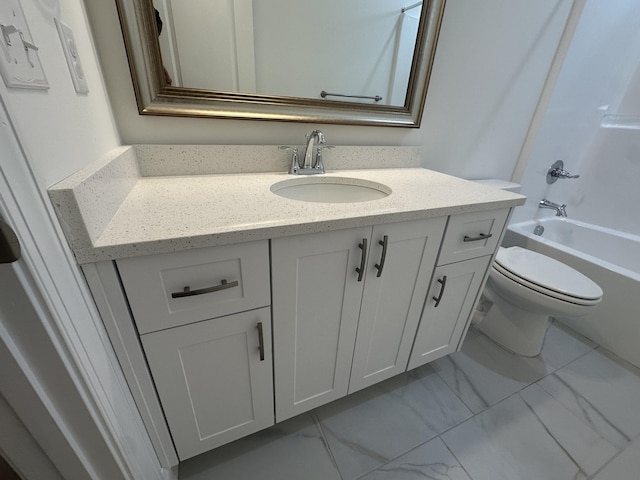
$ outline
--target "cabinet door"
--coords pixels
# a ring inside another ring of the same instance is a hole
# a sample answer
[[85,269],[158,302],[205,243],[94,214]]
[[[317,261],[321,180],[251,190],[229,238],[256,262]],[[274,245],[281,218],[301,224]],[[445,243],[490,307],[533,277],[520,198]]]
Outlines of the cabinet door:
[[360,315],[349,388],[349,393],[356,391],[405,371],[438,252],[446,221],[445,217],[432,219],[383,225],[374,227]]
[[[267,427],[274,424],[270,315],[268,307],[144,335],[141,338],[155,383],[180,460],[188,458]],[[260,326],[262,330],[262,342],[259,333]]]
[[455,351],[464,332],[468,321],[484,279],[487,268],[492,257],[488,256],[442,266],[436,269],[427,297],[410,359],[408,368],[412,369]]
[[347,394],[350,370],[364,281],[364,275],[359,282],[356,268],[360,267],[363,251],[359,246],[370,237],[371,228],[367,227],[275,239],[271,242],[274,342],[274,373],[276,397],[276,420],[281,421],[341,397]]

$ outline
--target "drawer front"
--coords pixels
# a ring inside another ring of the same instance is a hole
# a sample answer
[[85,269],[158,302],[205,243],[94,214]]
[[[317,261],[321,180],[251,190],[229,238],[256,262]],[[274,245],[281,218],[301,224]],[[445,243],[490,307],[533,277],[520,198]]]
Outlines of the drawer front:
[[143,334],[194,322],[270,305],[270,283],[268,241],[262,241],[117,260],[117,265],[139,332]]
[[509,214],[510,208],[450,216],[437,264],[442,265],[487,255],[492,255],[496,250]]

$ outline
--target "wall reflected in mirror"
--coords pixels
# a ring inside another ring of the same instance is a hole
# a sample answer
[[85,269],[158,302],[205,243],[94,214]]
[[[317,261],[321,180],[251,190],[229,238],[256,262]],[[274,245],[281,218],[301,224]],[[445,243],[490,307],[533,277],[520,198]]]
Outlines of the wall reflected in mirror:
[[[405,104],[423,2],[395,0],[275,0],[263,1],[243,0],[153,0],[153,5],[159,13],[163,25],[159,40],[162,61],[173,86],[229,92],[365,103],[375,105],[401,106]],[[336,95],[323,96],[322,92]]]

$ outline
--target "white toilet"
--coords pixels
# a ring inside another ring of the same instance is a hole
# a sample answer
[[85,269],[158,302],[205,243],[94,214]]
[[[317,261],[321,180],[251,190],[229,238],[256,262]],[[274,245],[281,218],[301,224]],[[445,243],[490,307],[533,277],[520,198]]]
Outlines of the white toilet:
[[484,293],[485,297],[492,303],[485,315],[475,326],[496,342],[512,352],[525,356],[537,356],[541,351],[550,316],[569,317],[580,317],[588,314],[602,299],[603,291],[595,282],[572,268],[556,260],[536,252],[519,247],[500,247],[491,270]]

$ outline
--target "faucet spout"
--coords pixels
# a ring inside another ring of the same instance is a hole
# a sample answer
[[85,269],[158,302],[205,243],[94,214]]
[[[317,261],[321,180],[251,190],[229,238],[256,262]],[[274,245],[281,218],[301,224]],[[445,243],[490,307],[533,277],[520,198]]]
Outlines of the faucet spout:
[[307,138],[307,144],[305,152],[304,159],[303,168],[315,168],[315,165],[312,165],[313,151],[314,141],[317,140],[318,144],[325,144],[325,137],[323,133],[319,130],[315,130],[306,136]]
[[537,206],[540,208],[546,208],[551,209],[556,211],[556,216],[563,217],[567,217],[566,209],[567,205],[563,204],[561,205],[550,201],[546,199],[542,199]]

